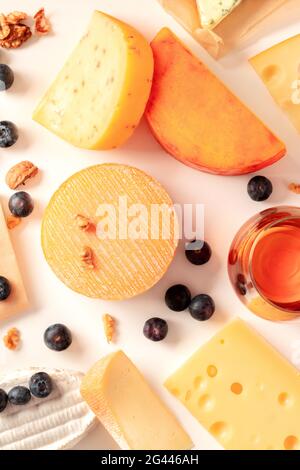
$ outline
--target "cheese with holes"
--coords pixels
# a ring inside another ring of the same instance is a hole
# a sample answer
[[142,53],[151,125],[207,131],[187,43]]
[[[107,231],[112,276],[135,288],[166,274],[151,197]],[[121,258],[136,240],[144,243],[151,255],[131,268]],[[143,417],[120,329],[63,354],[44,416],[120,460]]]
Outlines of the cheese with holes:
[[169,391],[181,401],[193,415],[219,442],[226,450],[293,450],[300,449],[300,372],[295,368],[255,332],[246,325],[242,320],[238,319],[228,325],[199,350],[164,383]]
[[132,27],[106,14],[96,11],[93,16],[88,30],[35,111],[33,116],[35,120],[57,135],[76,146],[88,149],[110,149],[121,145],[130,137],[142,117],[150,92],[153,70],[153,59],[151,49],[145,38]]
[[[47,261],[54,272],[66,285],[77,292],[90,297],[112,300],[118,300],[132,297],[147,290],[160,280],[173,258],[178,243],[177,220],[170,197],[162,186],[154,179],[136,168],[117,164],[102,164],[85,169],[70,177],[53,196],[45,212],[42,225],[42,246]],[[89,227],[82,227],[82,220],[87,220]],[[81,216],[80,223],[77,216]]]
[[300,34],[278,44],[250,59],[250,62],[267,87],[269,91],[277,103],[287,115],[298,131],[300,132],[300,59],[299,55],[300,45]]
[[141,450],[188,450],[194,445],[175,417],[163,403],[156,393],[152,390],[140,372],[122,351],[118,351],[109,355],[98,362],[91,368],[82,381],[81,392],[83,397],[99,419],[122,449]]
[[218,25],[222,21],[240,4],[242,0],[196,0],[201,22],[202,28],[212,29]]
[[24,312],[29,306],[29,304],[26,292],[15,254],[6,223],[5,217],[0,203],[0,232],[1,236],[0,251],[0,276],[7,278],[11,286],[11,293],[7,299],[0,302],[0,321],[14,315]]
[[[73,448],[97,423],[97,419],[80,395],[80,386],[83,374],[79,372],[57,369],[43,370],[50,375],[53,386],[51,394],[46,398],[41,399],[32,396],[28,404],[20,406],[9,404],[0,415],[0,450],[63,450]],[[14,371],[0,376],[0,388],[7,392],[16,386],[28,386],[29,381],[33,374],[42,371],[38,367]]]

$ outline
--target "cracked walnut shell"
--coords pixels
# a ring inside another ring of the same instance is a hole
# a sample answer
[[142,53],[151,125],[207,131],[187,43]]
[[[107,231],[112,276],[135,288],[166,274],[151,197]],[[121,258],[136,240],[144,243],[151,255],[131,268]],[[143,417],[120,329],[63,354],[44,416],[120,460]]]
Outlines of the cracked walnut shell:
[[8,172],[6,176],[6,182],[10,189],[15,189],[19,186],[23,184],[24,185],[27,180],[33,177],[38,173],[38,169],[32,162],[28,161],[22,161],[11,168]]

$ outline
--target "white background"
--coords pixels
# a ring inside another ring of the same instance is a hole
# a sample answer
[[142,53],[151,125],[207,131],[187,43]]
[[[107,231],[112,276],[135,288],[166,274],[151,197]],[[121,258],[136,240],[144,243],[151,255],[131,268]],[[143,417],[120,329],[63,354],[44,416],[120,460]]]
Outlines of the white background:
[[[0,61],[9,64],[15,72],[15,83],[12,89],[0,94],[0,119],[14,121],[20,129],[20,139],[14,147],[0,152],[0,194],[5,207],[11,192],[4,183],[5,173],[14,164],[25,159],[33,161],[41,170],[40,175],[25,186],[35,199],[35,212],[21,226],[12,231],[13,241],[32,306],[28,313],[0,324],[0,337],[4,335],[8,327],[17,326],[22,334],[22,348],[18,351],[8,351],[0,344],[0,371],[29,366],[69,368],[85,371],[99,358],[114,349],[123,348],[182,422],[198,449],[219,449],[218,444],[162,386],[164,379],[183,362],[186,358],[229,320],[239,315],[263,334],[276,347],[291,360],[293,344],[300,339],[300,323],[276,324],[254,317],[237,299],[227,278],[227,253],[234,235],[244,221],[260,210],[279,204],[300,204],[300,197],[289,192],[286,187],[290,181],[300,182],[300,139],[296,131],[278,108],[247,61],[250,56],[294,34],[299,33],[300,21],[300,7],[281,9],[280,13],[267,20],[253,43],[216,63],[178,24],[161,9],[156,0],[42,0],[1,0],[1,11],[8,13],[15,9],[33,14],[44,5],[53,25],[53,33],[47,37],[29,41],[24,47],[15,51],[0,51]],[[199,172],[183,165],[164,152],[152,136],[144,121],[124,148],[107,152],[87,151],[71,147],[32,121],[31,116],[33,109],[85,30],[94,9],[102,10],[116,16],[138,28],[150,41],[162,26],[168,26],[232,88],[287,144],[289,154],[282,161],[260,172],[273,180],[275,194],[265,203],[255,203],[248,198],[246,188],[249,176],[233,177],[218,177]],[[207,266],[195,267],[185,260],[183,246],[179,247],[176,257],[168,272],[159,284],[145,294],[129,301],[112,303],[87,299],[67,289],[53,274],[44,260],[40,244],[40,225],[43,211],[52,194],[65,179],[75,172],[90,165],[105,162],[118,162],[137,166],[158,179],[166,188],[176,203],[203,203],[205,207],[205,234],[213,249],[213,258]],[[194,294],[209,293],[214,297],[217,307],[214,317],[206,323],[196,322],[186,312],[178,313],[169,311],[164,304],[164,294],[167,287],[178,282],[187,284]],[[43,333],[46,327],[56,322],[65,323],[72,331],[74,339],[72,346],[66,352],[56,353],[46,348],[43,342]],[[161,316],[169,321],[169,334],[166,340],[157,344],[149,341],[141,334],[145,320],[153,316]],[[100,424],[91,434],[78,445],[76,449],[115,449],[116,445]],[[118,335],[115,346],[107,346],[102,331],[102,315],[105,311],[118,318]]]

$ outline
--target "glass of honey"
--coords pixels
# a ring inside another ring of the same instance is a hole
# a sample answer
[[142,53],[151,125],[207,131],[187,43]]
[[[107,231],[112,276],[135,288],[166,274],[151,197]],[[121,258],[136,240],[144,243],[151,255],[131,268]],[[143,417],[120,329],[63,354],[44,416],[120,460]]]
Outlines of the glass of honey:
[[300,317],[300,207],[281,206],[265,210],[250,219],[239,231],[233,241],[230,250],[228,260],[228,270],[230,279],[237,294],[242,301],[253,313],[268,320],[281,321],[291,320]]

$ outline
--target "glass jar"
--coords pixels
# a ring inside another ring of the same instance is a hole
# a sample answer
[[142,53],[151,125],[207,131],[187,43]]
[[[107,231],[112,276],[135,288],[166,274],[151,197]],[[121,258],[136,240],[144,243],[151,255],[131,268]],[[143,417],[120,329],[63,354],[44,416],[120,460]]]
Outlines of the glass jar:
[[241,301],[247,306],[250,311],[263,318],[275,321],[286,321],[300,317],[300,207],[281,206],[265,210],[256,215],[243,225],[233,240],[228,257],[228,272],[232,284]]

